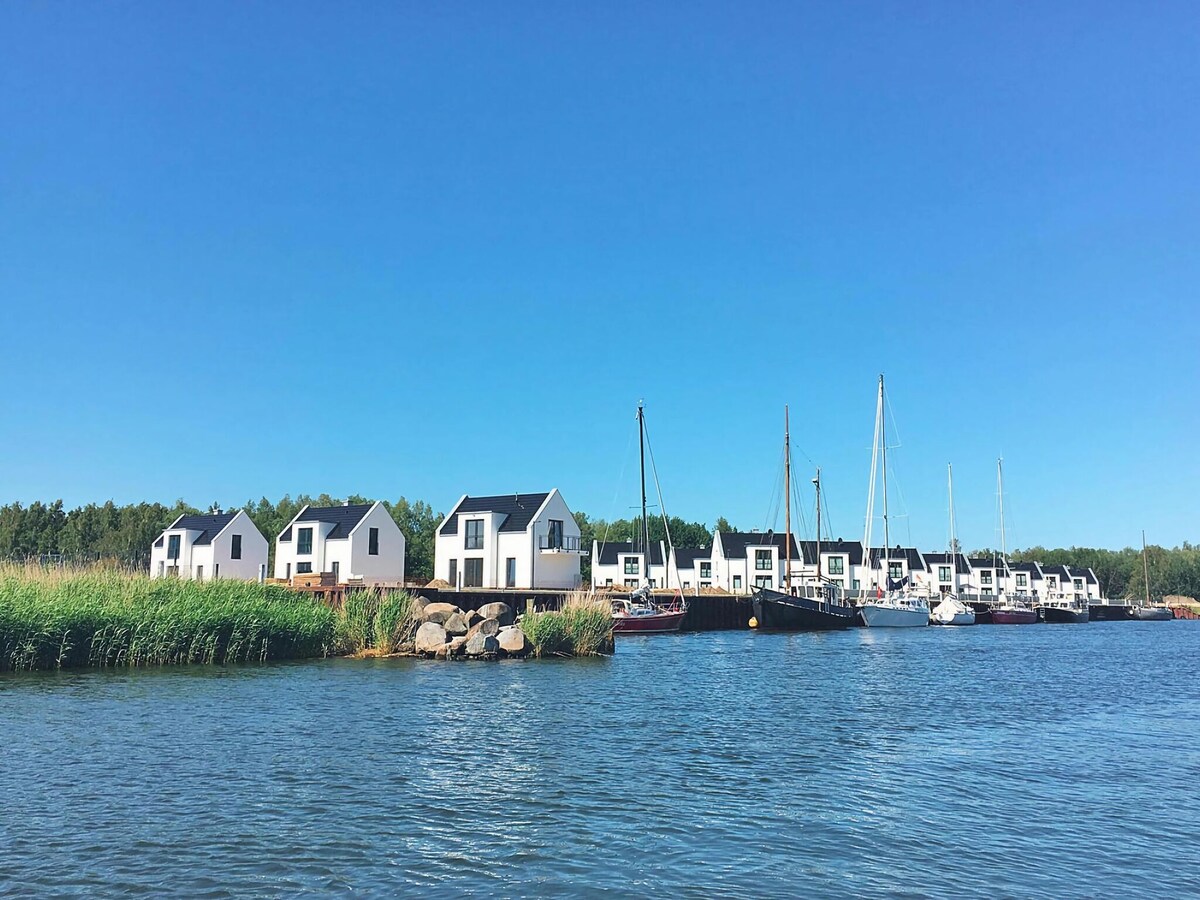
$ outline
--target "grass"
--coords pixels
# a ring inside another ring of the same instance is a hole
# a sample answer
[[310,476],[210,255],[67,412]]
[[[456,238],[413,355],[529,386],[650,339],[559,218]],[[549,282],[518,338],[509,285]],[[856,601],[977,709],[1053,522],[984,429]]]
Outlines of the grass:
[[152,666],[194,663],[226,663],[321,657],[335,650],[336,614],[318,602],[280,586],[225,580],[201,582],[175,579],[157,579],[112,568],[54,568],[0,565],[0,671],[25,671],[62,668]]
[[567,596],[560,610],[526,614],[520,617],[519,626],[530,642],[535,656],[576,656],[609,655],[614,649],[612,631],[611,604],[605,600],[577,590]]
[[340,654],[362,654],[371,650],[377,655],[394,654],[401,643],[408,638],[413,625],[411,596],[405,591],[381,592],[376,589],[365,589],[348,593],[337,615],[335,644]]

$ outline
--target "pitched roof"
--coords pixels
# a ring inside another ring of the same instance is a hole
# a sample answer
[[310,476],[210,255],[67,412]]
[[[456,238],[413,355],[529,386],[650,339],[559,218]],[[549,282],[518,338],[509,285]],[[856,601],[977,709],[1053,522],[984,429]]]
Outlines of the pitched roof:
[[711,559],[711,548],[674,548],[676,566],[681,569],[693,568],[696,562],[698,561]]
[[1024,572],[1033,574],[1035,577],[1040,578],[1042,577],[1040,566],[1035,562],[1009,562],[1009,569],[1015,572]]
[[1000,570],[1004,568],[1004,562],[998,557],[974,557],[969,559],[969,563],[972,569],[983,569]]
[[909,571],[925,571],[926,567],[921,552],[913,548],[897,547],[886,550],[879,548],[872,548],[869,555],[870,565],[877,568],[880,560],[885,559],[890,560],[901,560],[907,563]]
[[953,555],[955,564],[957,574],[969,574],[970,567],[965,556],[960,553],[955,554],[945,553],[922,553],[927,564],[932,565],[949,563]]
[[1071,578],[1070,573],[1065,565],[1042,565],[1042,571],[1047,575],[1054,575],[1060,578]]
[[[353,504],[328,507],[308,507],[295,519],[295,523],[302,522],[315,522],[335,525],[326,536],[326,540],[346,539],[349,534],[362,520],[375,504]],[[287,542],[292,540],[293,524],[289,525],[280,536],[279,541]]]
[[199,546],[211,544],[212,539],[224,529],[237,515],[237,511],[226,513],[202,515],[186,515],[182,516],[166,530],[185,530],[202,532],[192,542],[193,546]]
[[[861,565],[863,557],[862,544],[857,541],[844,541],[839,539],[834,541],[821,541],[821,555],[836,554],[843,554],[847,556],[850,565]],[[799,541],[804,564],[816,565],[816,541],[812,540]]]
[[[766,532],[719,532],[724,555],[728,559],[740,559],[746,557],[748,547],[759,548],[773,546],[778,547],[780,558],[785,557],[786,551],[785,536],[771,531]],[[790,536],[791,558],[800,561],[800,554],[794,536]]]
[[[607,542],[600,545],[599,565],[620,565],[619,557],[623,555],[637,554],[641,553],[640,549],[635,549],[633,542]],[[663,565],[662,543],[652,540],[650,547],[650,565]]]
[[503,515],[499,532],[524,532],[551,492],[541,493],[514,494],[476,497],[464,497],[448,516],[439,533],[443,535],[453,535],[458,533],[457,515],[461,513],[498,513]]
[[1096,584],[1098,583],[1094,574],[1090,568],[1076,566],[1067,567],[1073,578],[1081,578],[1090,583]]

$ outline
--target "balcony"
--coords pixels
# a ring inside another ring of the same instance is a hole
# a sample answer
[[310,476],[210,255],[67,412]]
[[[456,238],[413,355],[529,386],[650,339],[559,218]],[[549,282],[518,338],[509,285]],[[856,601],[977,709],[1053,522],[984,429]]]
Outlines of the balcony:
[[539,551],[544,554],[565,554],[588,555],[588,549],[584,548],[579,537],[567,535],[562,536],[542,535],[539,539]]

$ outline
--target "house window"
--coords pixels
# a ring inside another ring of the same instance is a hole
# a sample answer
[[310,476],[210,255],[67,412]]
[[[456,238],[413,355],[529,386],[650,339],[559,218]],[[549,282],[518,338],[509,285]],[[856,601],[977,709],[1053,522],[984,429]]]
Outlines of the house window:
[[629,575],[634,575],[639,574],[639,559],[636,557],[626,557],[624,560],[624,574]]
[[463,587],[473,587],[478,588],[483,586],[483,558],[464,558]]
[[861,586],[861,583],[859,579],[852,579],[851,585],[853,590],[859,590]]
[[242,559],[242,536],[239,534],[233,534],[231,540],[231,559]]
[[733,584],[733,588],[735,591],[743,589],[742,588],[743,579],[741,575],[734,575],[732,580]]
[[637,588],[637,579],[625,579],[624,584],[625,587],[633,588]]
[[1016,583],[1017,587],[1022,588],[1027,586],[1027,578],[1026,574],[1022,573],[1018,573],[1016,576]]
[[993,583],[992,572],[990,571],[983,571],[981,574],[981,584],[986,585],[990,585]]
[[888,577],[891,579],[896,580],[903,577],[903,567],[901,562],[888,562]]
[[951,572],[949,566],[939,566],[939,582],[949,582],[951,579]]
[[215,563],[213,570],[213,579],[219,579],[220,575],[219,574],[219,563]]
[[1073,582],[1074,590],[1078,592],[1083,590],[1083,583],[1082,579],[1074,579]]
[[465,549],[470,550],[482,550],[484,545],[483,528],[484,523],[482,519],[467,520],[465,535]]
[[563,521],[559,520],[549,520],[549,524],[548,541],[547,545],[549,549],[561,549],[563,546]]
[[991,587],[983,587],[981,591],[982,595],[990,596],[993,592]]
[[831,575],[840,575],[844,574],[844,559],[838,556],[828,558],[828,573]]
[[310,574],[312,571],[312,562],[297,562],[296,569],[297,574]]
[[312,547],[313,529],[309,527],[297,529],[297,555],[308,555],[312,553]]
[[772,584],[771,576],[755,576],[755,586],[761,588],[771,588]]
[[1057,576],[1048,576],[1047,581],[1049,589],[1057,589]]
[[682,585],[683,589],[687,589],[691,587],[691,586],[690,582],[686,581],[684,581]]
[[457,571],[457,559],[450,559],[449,562],[448,577],[448,581],[452,588],[458,588]]
[[608,577],[605,581],[605,586],[610,588],[613,584],[613,579]]
[[703,588],[707,588],[711,586],[710,582],[701,581],[703,582],[700,582],[700,587]]
[[290,580],[292,573],[292,563],[287,563],[285,567],[285,578]]
[[195,576],[196,580],[203,581],[203,566],[198,564],[195,568]]
[[368,554],[374,556],[379,555],[379,528],[375,527],[370,527],[368,534]]
[[178,560],[180,556],[180,549],[181,535],[172,535],[168,537],[168,545],[167,558],[171,560]]
[[755,566],[756,570],[769,570],[772,568],[771,559],[771,554],[770,550],[755,550]]
[[711,578],[711,562],[700,562],[700,577],[703,579]]
[[333,577],[333,581],[336,583],[340,583],[340,561],[334,561],[331,565],[331,573]]
[[516,558],[507,558],[506,563],[506,588],[515,588],[516,584]]

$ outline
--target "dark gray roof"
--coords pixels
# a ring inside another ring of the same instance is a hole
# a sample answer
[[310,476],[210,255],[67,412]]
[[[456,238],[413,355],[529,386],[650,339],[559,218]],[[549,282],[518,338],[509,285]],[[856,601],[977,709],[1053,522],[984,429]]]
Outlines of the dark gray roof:
[[234,512],[218,514],[183,516],[167,530],[177,530],[182,529],[199,531],[202,533],[192,542],[193,546],[208,545],[216,535],[228,525],[238,513]]
[[[738,559],[745,558],[749,547],[759,548],[773,546],[779,549],[780,558],[785,558],[786,552],[785,535],[772,532],[719,532],[725,557],[729,559]],[[801,556],[793,535],[790,539],[792,559],[799,561]]]
[[981,569],[1004,570],[1004,564],[1002,560],[998,557],[980,557],[970,558],[969,562],[972,569]]
[[1041,567],[1044,574],[1057,576],[1061,579],[1071,577],[1070,573],[1065,565],[1044,565]]
[[1075,566],[1070,567],[1064,567],[1069,569],[1072,578],[1082,578],[1087,582],[1095,584],[1098,583],[1090,568]]
[[[856,541],[828,540],[821,543],[821,551],[822,555],[833,554],[847,555],[849,565],[861,565],[863,557],[862,544]],[[803,556],[803,563],[810,565],[816,565],[816,541],[805,540],[800,542],[800,546]]]
[[154,543],[154,547],[162,547],[164,543],[164,537],[160,536]]
[[926,563],[931,566],[936,565],[943,565],[949,563],[952,555],[954,557],[956,572],[958,574],[969,574],[970,567],[965,556],[960,553],[956,554],[944,553],[923,553]]
[[711,560],[711,548],[674,548],[676,566],[681,569],[692,568],[697,561],[707,560]]
[[[620,565],[620,556],[640,553],[639,549],[635,549],[633,542],[607,542],[600,545],[599,565]],[[663,565],[662,544],[654,540],[650,547],[650,565]]]
[[443,535],[453,535],[458,533],[457,513],[499,513],[504,515],[499,532],[523,532],[551,492],[542,493],[513,494],[479,497],[465,497],[451,512],[439,533]]
[[[328,507],[309,507],[302,512],[296,521],[301,522],[315,522],[335,525],[333,529],[326,535],[326,540],[343,539],[348,537],[350,532],[357,526],[375,504],[351,504]],[[286,539],[290,539],[289,533]]]
[[1036,562],[1009,562],[1009,569],[1015,572],[1023,572],[1030,573],[1039,578],[1041,577],[1041,572],[1040,568]]
[[890,561],[895,560],[904,560],[907,564],[909,571],[923,571],[927,569],[920,552],[914,548],[907,548],[898,546],[885,551],[881,548],[871,548],[869,558],[871,567],[878,567],[879,561],[885,558]]

